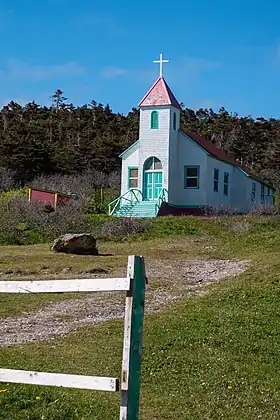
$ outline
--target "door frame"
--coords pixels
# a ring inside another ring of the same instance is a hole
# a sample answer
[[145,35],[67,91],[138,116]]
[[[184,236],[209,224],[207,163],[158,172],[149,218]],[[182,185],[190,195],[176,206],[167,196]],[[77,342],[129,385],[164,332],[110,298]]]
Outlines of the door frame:
[[[144,171],[143,175],[143,199],[146,201],[155,201],[158,199],[154,197],[155,189],[155,174],[159,174],[160,173],[162,177],[162,179],[161,186],[163,183],[163,171],[162,169],[160,170],[148,170]],[[152,199],[148,199],[147,197],[146,182],[146,174],[152,174]]]
[[[145,175],[150,173],[152,174],[157,173],[161,173],[162,179],[161,186],[162,184],[161,188],[163,188],[163,168],[162,161],[157,157],[153,155],[151,156],[150,156],[145,160],[143,164],[142,179],[142,199],[146,201],[154,201],[158,200],[154,198],[154,175],[152,178],[153,186],[153,190],[152,195],[153,193],[153,198],[152,200],[148,200],[147,198],[146,189],[146,184],[145,180],[146,176]],[[153,159],[153,167],[154,168],[145,170],[146,163],[151,159]],[[161,166],[161,168],[155,169],[155,161],[160,162]]]

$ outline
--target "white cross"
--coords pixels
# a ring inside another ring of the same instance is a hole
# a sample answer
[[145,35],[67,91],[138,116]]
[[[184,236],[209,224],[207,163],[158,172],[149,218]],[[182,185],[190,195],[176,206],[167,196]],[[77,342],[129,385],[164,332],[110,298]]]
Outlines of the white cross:
[[160,59],[158,60],[153,61],[153,63],[159,63],[160,65],[160,77],[162,77],[163,71],[163,63],[167,63],[170,61],[168,60],[163,60],[163,55],[164,54],[160,53]]

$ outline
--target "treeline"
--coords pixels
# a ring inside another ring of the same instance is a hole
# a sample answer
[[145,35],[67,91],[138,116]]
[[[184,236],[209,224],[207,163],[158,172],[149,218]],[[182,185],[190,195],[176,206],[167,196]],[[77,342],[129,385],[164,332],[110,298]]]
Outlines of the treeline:
[[[93,101],[88,104],[77,107],[67,101],[61,90],[57,90],[51,98],[51,106],[41,106],[33,102],[24,106],[11,102],[0,111],[0,167],[5,169],[0,171],[0,177],[12,177],[14,182],[24,184],[43,174],[48,175],[58,174],[65,175],[71,175],[93,170],[109,175],[119,170],[120,162],[118,155],[138,138],[139,111],[135,108],[125,116],[119,113],[113,113],[108,105],[104,106]],[[183,107],[181,124],[190,131],[196,131],[229,152],[238,160],[262,177],[278,186],[280,179],[280,120],[248,117],[240,117],[236,114],[230,114],[223,108],[216,112],[211,109],[202,109],[195,111]],[[3,179],[1,183],[6,185],[10,183]],[[1,190],[8,187],[0,186]]]

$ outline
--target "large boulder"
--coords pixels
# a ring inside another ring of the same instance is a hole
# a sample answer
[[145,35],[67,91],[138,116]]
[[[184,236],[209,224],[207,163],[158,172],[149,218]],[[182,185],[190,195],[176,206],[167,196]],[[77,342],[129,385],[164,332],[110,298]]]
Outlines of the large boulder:
[[88,234],[84,233],[85,234],[68,234],[62,235],[58,238],[54,240],[51,250],[55,252],[59,252],[63,253],[85,255],[98,255],[98,250],[96,247],[96,240],[92,234]]

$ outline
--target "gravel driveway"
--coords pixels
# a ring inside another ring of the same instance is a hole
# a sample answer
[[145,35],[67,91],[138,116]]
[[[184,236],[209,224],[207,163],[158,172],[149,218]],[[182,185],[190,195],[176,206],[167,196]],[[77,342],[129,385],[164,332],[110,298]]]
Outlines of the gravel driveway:
[[[119,318],[124,317],[124,294],[116,293],[103,294],[93,293],[82,298],[62,300],[58,302],[45,304],[41,309],[23,316],[15,317],[0,318],[0,347],[8,346],[40,340],[53,339],[57,336],[62,336],[74,331],[79,327],[88,324],[92,325]],[[208,292],[207,287],[210,284],[238,275],[246,270],[251,262],[247,261],[225,260],[197,260],[172,262],[163,260],[154,260],[149,264],[145,263],[149,284],[147,289],[145,313],[147,314],[161,310],[173,301],[185,298],[193,294],[203,294]],[[125,272],[117,274],[124,277]]]

